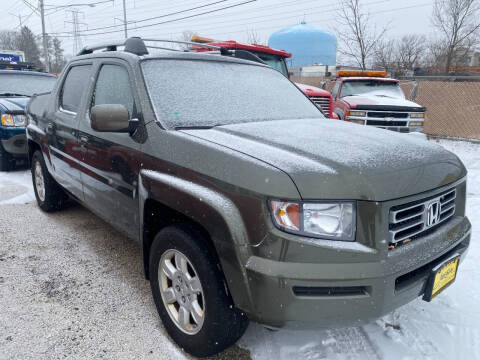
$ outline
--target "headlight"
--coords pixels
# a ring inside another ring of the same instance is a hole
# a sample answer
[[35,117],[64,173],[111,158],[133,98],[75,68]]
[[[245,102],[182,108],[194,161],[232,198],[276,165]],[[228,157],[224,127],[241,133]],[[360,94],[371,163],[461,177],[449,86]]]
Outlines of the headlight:
[[357,111],[353,110],[353,111],[351,110],[348,115],[350,116],[359,117],[364,117],[366,116],[366,112],[364,111]]
[[284,231],[306,236],[327,239],[345,241],[354,241],[356,228],[356,203],[351,201],[333,202],[320,202],[316,203],[310,202],[299,203],[295,202],[288,202],[272,200],[270,203],[270,209],[274,223],[279,228]]
[[426,113],[410,113],[410,118],[424,118],[425,114]]
[[414,127],[423,126],[423,121],[410,121],[409,124],[410,127]]
[[27,119],[25,115],[21,115],[3,114],[1,117],[1,124],[5,126],[10,126],[21,127],[26,126],[27,122]]

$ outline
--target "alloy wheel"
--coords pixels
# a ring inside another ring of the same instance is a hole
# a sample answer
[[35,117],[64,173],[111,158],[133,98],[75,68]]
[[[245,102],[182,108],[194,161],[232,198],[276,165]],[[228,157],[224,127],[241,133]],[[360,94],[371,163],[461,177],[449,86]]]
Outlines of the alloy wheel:
[[205,317],[205,306],[204,295],[201,283],[196,271],[192,264],[186,256],[178,250],[170,249],[165,252],[160,259],[158,275],[161,296],[165,307],[170,317],[177,327],[186,334],[193,335],[199,332],[203,325]]
[[43,174],[42,169],[42,167],[39,161],[36,161],[35,166],[34,174],[35,180],[35,187],[39,198],[42,202],[45,201],[45,186]]

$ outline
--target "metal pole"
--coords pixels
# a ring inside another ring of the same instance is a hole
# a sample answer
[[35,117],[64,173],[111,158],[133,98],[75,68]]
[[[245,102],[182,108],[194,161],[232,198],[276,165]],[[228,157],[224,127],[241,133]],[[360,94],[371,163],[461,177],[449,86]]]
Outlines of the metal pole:
[[124,26],[125,38],[128,38],[127,29],[127,23],[126,6],[126,0],[123,0],[123,14],[124,20],[123,18]]
[[39,0],[40,11],[41,19],[42,31],[43,45],[45,61],[46,69],[47,72],[50,72],[49,56],[48,52],[47,37],[45,30],[45,19],[44,8],[44,4],[43,0]]

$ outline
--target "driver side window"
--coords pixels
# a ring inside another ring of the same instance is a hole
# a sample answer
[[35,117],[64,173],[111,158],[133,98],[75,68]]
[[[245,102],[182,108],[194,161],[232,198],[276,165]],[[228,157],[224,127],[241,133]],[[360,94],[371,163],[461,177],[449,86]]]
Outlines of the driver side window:
[[340,84],[340,83],[341,82],[337,81],[334,86],[332,90],[332,96],[333,100],[336,100]]
[[134,115],[135,110],[134,99],[131,88],[127,70],[122,66],[106,64],[101,67],[95,87],[92,99],[91,107],[103,104],[120,104],[125,106],[129,112],[130,118]]

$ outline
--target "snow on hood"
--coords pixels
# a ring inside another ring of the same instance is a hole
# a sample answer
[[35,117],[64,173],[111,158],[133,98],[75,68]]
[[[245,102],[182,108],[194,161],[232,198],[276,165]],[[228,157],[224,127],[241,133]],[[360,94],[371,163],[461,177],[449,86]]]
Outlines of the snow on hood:
[[6,98],[0,98],[0,108],[3,108],[7,111],[20,111],[25,109],[26,105],[30,98],[26,97],[10,97]]
[[457,180],[466,174],[464,166],[455,155],[432,143],[406,135],[385,130],[326,119],[301,119],[297,120],[284,120],[228,125],[205,130],[183,130],[190,134],[254,157],[282,170],[290,176],[304,199],[361,199],[381,201],[407,196],[430,190]]
[[345,101],[352,106],[363,105],[380,105],[397,106],[418,107],[422,107],[415,103],[404,98],[398,97],[382,96],[371,94],[363,94],[365,95],[353,96],[346,96],[341,99]]

